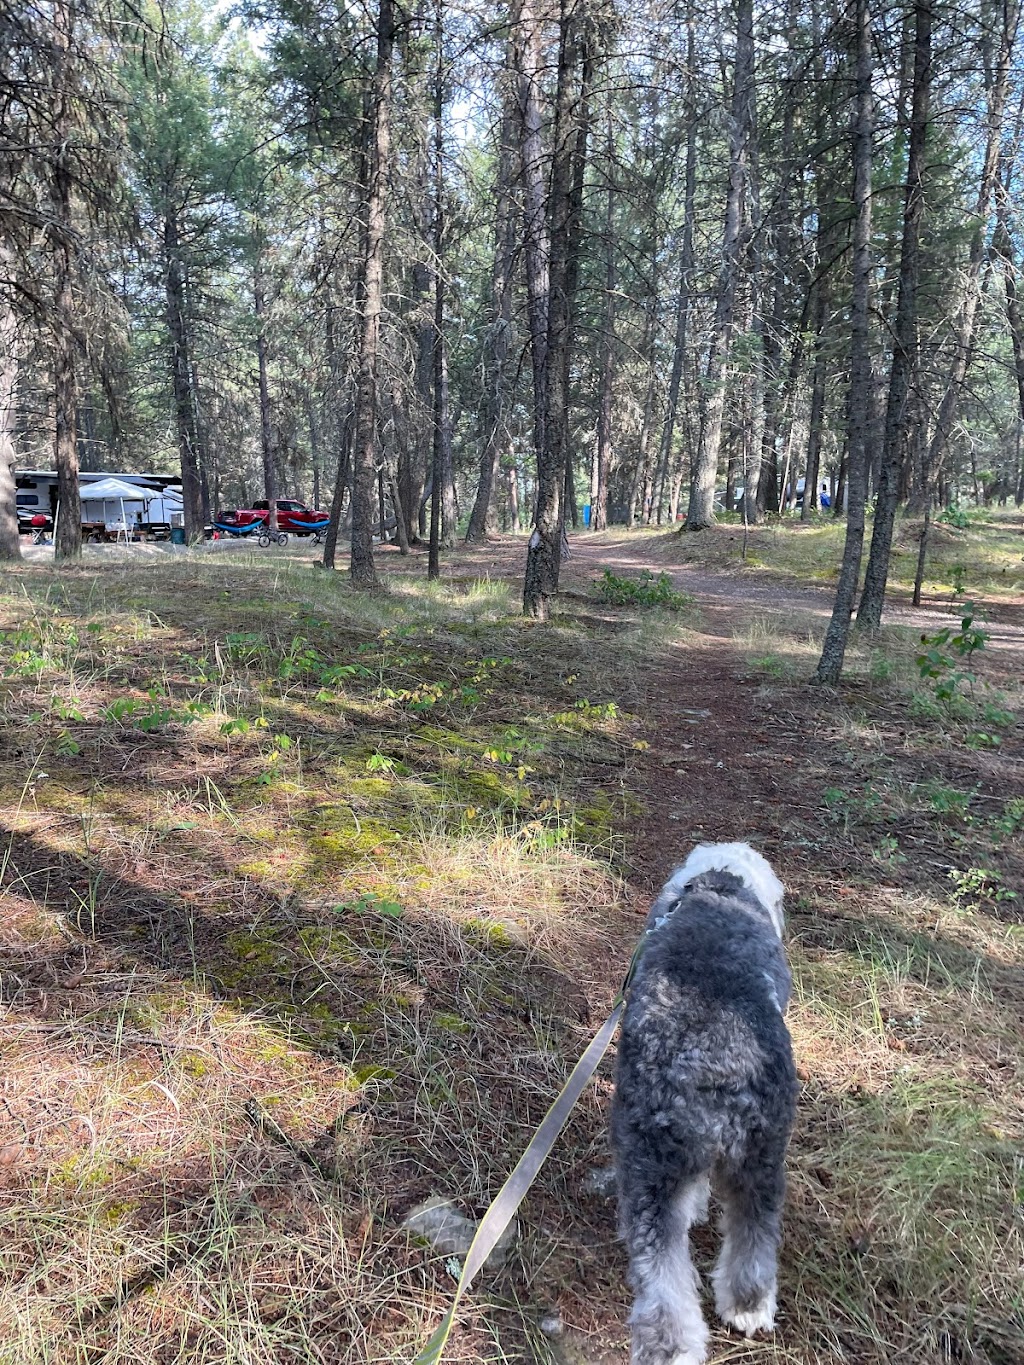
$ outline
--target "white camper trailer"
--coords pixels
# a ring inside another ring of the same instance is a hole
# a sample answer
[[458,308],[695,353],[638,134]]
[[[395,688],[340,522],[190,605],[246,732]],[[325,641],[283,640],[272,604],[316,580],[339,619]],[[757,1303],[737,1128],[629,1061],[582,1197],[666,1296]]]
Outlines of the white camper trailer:
[[[180,481],[173,476],[129,473],[107,474],[89,471],[80,474],[80,493],[83,523],[98,536],[117,534],[158,539],[170,538],[172,527],[183,525],[183,501]],[[20,530],[32,530],[31,517],[43,515],[52,521],[57,512],[57,476],[55,471],[35,470],[15,470],[16,496]]]

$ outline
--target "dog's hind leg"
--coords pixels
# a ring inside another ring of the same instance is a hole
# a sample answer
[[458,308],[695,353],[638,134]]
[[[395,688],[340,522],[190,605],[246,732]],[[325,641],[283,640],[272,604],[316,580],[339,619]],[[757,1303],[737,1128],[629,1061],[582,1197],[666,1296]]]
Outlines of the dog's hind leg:
[[773,1329],[776,1304],[777,1253],[780,1241],[784,1183],[783,1159],[786,1141],[764,1136],[759,1142],[750,1142],[741,1161],[731,1163],[723,1160],[715,1169],[714,1189],[722,1204],[721,1223],[723,1245],[712,1276],[717,1311],[722,1320],[748,1336]]
[[633,1175],[625,1181],[622,1193],[622,1228],[630,1256],[630,1277],[636,1296],[630,1319],[632,1332],[631,1365],[702,1365],[705,1359],[708,1333],[699,1302],[699,1277],[690,1259],[689,1227],[706,1216],[708,1185],[706,1176],[687,1181],[674,1191],[661,1180],[646,1182]]

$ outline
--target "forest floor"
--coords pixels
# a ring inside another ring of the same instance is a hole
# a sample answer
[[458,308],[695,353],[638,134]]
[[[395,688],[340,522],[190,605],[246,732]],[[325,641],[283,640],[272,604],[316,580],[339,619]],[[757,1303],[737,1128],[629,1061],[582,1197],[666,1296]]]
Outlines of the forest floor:
[[[796,984],[790,1019],[803,1087],[792,1150],[777,1333],[750,1344],[715,1330],[713,1361],[1024,1363],[1024,538],[1010,517],[957,532],[940,528],[923,610],[906,607],[908,566],[898,558],[891,621],[877,640],[855,642],[838,692],[810,687],[840,542],[833,526],[751,532],[728,525],[696,537],[649,531],[576,537],[553,621],[539,627],[516,614],[524,540],[506,537],[447,556],[442,587],[423,585],[424,557],[381,553],[390,591],[368,600],[310,565],[312,550],[91,556],[74,571],[32,562],[0,584],[0,849],[4,1067],[0,1097],[0,1363],[68,1365],[411,1361],[452,1292],[451,1265],[401,1232],[400,1219],[428,1193],[453,1194],[470,1215],[484,1210],[613,999],[651,894],[696,840],[751,839],[787,883],[788,946]],[[516,1255],[471,1292],[447,1360],[623,1364],[628,1297],[612,1202],[586,1182],[606,1164],[607,1059],[524,1205]],[[965,595],[989,636],[950,699],[914,666],[922,635],[958,626]],[[606,569],[620,579],[669,574],[678,610],[606,604],[595,587]],[[695,1237],[699,1264],[709,1265],[716,1239],[705,1229]],[[556,1309],[565,1329],[551,1340],[538,1327]],[[897,547],[912,560],[913,527]]]

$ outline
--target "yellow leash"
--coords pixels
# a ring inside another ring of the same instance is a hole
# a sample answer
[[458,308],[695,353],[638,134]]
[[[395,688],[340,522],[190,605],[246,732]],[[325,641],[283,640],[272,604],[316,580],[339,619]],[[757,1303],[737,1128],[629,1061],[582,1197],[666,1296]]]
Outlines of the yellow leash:
[[650,933],[663,922],[664,917],[646,930],[635,947],[625,977],[610,1014],[575,1065],[565,1085],[548,1110],[518,1162],[481,1220],[467,1254],[451,1306],[427,1344],[414,1360],[412,1365],[438,1365],[454,1323],[455,1314],[464,1294],[492,1251],[523,1200],[567,1121],[572,1110],[608,1048],[625,1008],[625,996]]
[[565,1085],[548,1110],[529,1144],[482,1219],[468,1251],[451,1306],[427,1344],[414,1360],[413,1365],[437,1365],[449,1337],[460,1301],[496,1244],[530,1188],[581,1094],[595,1072],[611,1041],[625,1005],[621,992],[612,1012],[577,1062]]

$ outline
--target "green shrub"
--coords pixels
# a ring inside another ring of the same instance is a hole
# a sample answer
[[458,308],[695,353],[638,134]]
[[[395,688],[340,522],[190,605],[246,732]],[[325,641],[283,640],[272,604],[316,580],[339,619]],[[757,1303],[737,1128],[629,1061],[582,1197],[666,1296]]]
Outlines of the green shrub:
[[663,572],[656,577],[645,568],[635,579],[617,575],[609,569],[605,569],[595,588],[600,601],[615,605],[633,605],[662,607],[676,612],[692,604],[693,598],[688,594],[675,591],[672,587],[669,575]]

